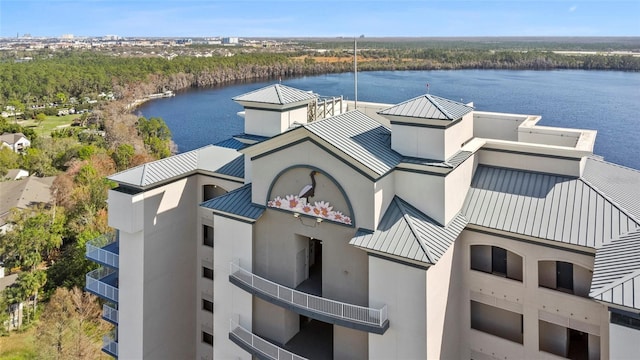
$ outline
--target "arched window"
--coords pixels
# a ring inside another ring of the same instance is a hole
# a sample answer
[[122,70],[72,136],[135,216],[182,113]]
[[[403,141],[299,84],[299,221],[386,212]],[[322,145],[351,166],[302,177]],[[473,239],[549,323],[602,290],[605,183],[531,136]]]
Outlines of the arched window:
[[556,290],[580,296],[587,297],[590,289],[592,275],[592,271],[572,263],[563,261],[544,260],[538,262],[538,280],[539,286]]
[[523,261],[522,257],[501,247],[488,245],[471,245],[470,249],[471,259],[471,269],[484,272],[518,281],[522,281],[523,277]]

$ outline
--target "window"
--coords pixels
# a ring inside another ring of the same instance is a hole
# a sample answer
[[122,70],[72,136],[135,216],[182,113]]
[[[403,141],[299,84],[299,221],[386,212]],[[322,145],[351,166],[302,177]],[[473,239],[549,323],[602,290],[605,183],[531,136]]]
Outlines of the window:
[[638,330],[640,330],[640,318],[635,314],[626,315],[621,313],[612,311],[610,314],[610,323],[619,325]]
[[470,304],[471,322],[471,328],[480,331],[508,340],[522,344],[523,342],[523,315],[521,314],[499,308],[471,300]]
[[470,247],[471,265],[471,269],[484,272],[519,281],[523,280],[523,262],[522,257],[512,252],[500,247],[487,245],[473,245]]
[[576,359],[595,359],[600,358],[600,337],[574,329],[551,323],[539,319],[539,350],[560,356],[565,358]]
[[213,302],[209,301],[205,299],[202,299],[202,309],[209,312],[213,313]]
[[214,241],[214,235],[213,228],[209,226],[205,225],[203,225],[203,245],[211,247],[213,247]]
[[539,286],[556,290],[580,296],[587,297],[589,292],[592,276],[592,271],[569,262],[559,261],[538,261],[538,276]]
[[213,345],[213,335],[210,334],[204,331],[202,331],[202,342],[206,343],[210,345]]
[[214,274],[213,269],[208,268],[206,267],[202,267],[202,276],[205,278],[213,280],[213,276]]

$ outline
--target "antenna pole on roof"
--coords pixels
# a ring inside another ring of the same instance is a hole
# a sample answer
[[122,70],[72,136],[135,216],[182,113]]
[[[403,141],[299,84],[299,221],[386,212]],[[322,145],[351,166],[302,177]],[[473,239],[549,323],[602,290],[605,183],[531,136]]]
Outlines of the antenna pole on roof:
[[354,98],[355,108],[357,108],[358,91],[357,82],[357,41],[355,37],[354,39]]

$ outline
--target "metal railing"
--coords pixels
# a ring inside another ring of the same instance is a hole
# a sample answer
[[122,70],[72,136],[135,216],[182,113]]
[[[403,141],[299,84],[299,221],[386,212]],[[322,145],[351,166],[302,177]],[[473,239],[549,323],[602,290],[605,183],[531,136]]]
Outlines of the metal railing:
[[116,243],[118,239],[116,233],[108,233],[100,236],[86,243],[86,257],[92,260],[100,262],[106,265],[117,269],[119,265],[119,254],[116,253],[106,248],[109,245]]
[[369,308],[328,299],[312,295],[289,288],[278,284],[258,276],[242,268],[236,263],[232,262],[230,268],[230,276],[244,283],[252,288],[270,296],[304,309],[336,318],[353,322],[382,327],[387,320],[387,306],[385,305],[380,309]]
[[105,298],[114,302],[118,302],[118,288],[108,284],[101,280],[105,278],[117,272],[118,271],[105,267],[101,267],[86,274],[86,286],[85,284],[86,289],[92,291],[97,294]]
[[118,355],[118,343],[108,336],[104,336],[103,339],[103,345],[102,350],[117,357]]
[[118,310],[106,304],[103,304],[103,310],[102,317],[116,324],[118,324]]
[[253,333],[239,325],[238,322],[232,319],[230,322],[230,334],[237,339],[256,351],[271,359],[280,360],[280,359],[293,360],[308,360],[305,358],[297,355],[279,347],[253,334]]

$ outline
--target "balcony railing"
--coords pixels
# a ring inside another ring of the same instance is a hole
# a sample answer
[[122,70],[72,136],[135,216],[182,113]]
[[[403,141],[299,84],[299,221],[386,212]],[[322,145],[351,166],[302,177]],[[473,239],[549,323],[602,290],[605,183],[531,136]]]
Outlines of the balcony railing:
[[117,286],[118,278],[118,271],[106,267],[102,267],[86,274],[86,283],[85,288],[91,292],[97,295],[113,302],[118,302],[118,290]]
[[116,358],[118,357],[118,343],[108,336],[104,336],[103,339],[103,344],[102,351]]
[[118,239],[116,233],[110,233],[98,237],[86,243],[86,257],[91,260],[95,261],[107,266],[117,269],[119,265],[119,252]]
[[276,304],[289,307],[293,310],[308,316],[322,321],[334,323],[349,327],[358,328],[362,330],[381,334],[385,332],[389,325],[386,305],[379,309],[369,308],[319,297],[295,290],[278,284],[258,276],[242,268],[237,263],[231,263],[229,277],[231,282],[257,295],[265,296],[270,300],[277,300]]
[[262,359],[271,359],[278,360],[282,359],[291,360],[306,360],[306,358],[299,356],[277,346],[253,334],[253,333],[239,325],[236,321],[230,319],[230,329],[229,338],[235,343],[251,353],[255,356]]
[[106,320],[111,322],[114,324],[118,324],[118,310],[112,307],[107,304],[103,304],[103,308],[102,317]]

